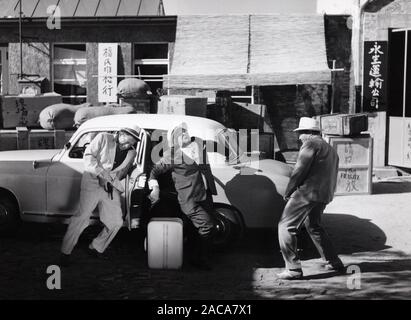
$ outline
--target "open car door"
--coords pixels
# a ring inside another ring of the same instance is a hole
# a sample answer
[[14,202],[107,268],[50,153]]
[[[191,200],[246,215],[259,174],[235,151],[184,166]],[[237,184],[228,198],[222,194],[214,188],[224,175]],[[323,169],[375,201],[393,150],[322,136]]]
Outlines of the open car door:
[[140,225],[142,217],[146,209],[148,211],[148,203],[149,201],[147,197],[148,193],[147,178],[150,161],[150,136],[148,132],[144,130],[140,130],[140,141],[138,142],[136,150],[137,154],[132,171],[126,176],[125,207],[125,221],[129,230],[138,228]]

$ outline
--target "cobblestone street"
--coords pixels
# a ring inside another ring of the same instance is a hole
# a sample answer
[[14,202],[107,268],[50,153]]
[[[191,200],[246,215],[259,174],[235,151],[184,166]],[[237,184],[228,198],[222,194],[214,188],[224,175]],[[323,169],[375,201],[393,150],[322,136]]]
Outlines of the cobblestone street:
[[321,261],[306,234],[301,239],[303,265],[305,276],[303,280],[290,282],[277,280],[276,275],[283,266],[275,230],[251,231],[244,240],[233,249],[215,252],[213,272],[199,271],[188,265],[177,271],[148,269],[140,231],[130,232],[123,229],[107,251],[108,260],[97,260],[84,252],[89,242],[99,231],[99,227],[92,227],[86,230],[73,254],[71,267],[62,269],[61,290],[48,290],[46,284],[48,276],[46,272],[48,266],[59,263],[59,250],[66,226],[26,223],[15,238],[1,239],[0,250],[0,299],[287,299],[291,298],[300,299],[354,299],[411,298],[411,257],[409,250],[411,241],[409,205],[411,187],[408,180],[375,184],[375,194],[370,195],[337,197],[327,208],[323,221],[345,264],[358,266],[361,271],[361,289],[349,289],[350,275],[339,275],[321,270]]

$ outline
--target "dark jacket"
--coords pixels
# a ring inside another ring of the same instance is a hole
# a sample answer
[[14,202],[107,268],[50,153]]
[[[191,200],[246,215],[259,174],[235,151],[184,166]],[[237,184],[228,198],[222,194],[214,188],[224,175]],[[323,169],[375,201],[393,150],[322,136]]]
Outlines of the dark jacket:
[[207,195],[202,176],[202,173],[206,179],[207,188],[213,195],[217,194],[214,179],[209,164],[198,164],[185,155],[183,157],[182,150],[173,148],[164,152],[162,159],[152,167],[149,180],[155,179],[156,181],[160,175],[165,173],[171,171],[173,180],[178,196],[178,200],[182,211],[186,214],[190,213],[193,208],[200,202],[206,200]]
[[297,192],[308,200],[323,203],[328,203],[332,201],[336,187],[339,159],[336,151],[319,136],[315,136],[303,143],[298,156],[296,164],[285,193],[285,197],[293,197],[293,193]]

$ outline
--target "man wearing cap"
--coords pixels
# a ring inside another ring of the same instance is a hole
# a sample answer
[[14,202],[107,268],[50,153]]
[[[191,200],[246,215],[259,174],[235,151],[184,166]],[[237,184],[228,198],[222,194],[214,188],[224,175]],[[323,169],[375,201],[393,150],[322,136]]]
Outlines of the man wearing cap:
[[95,208],[98,207],[100,220],[104,225],[104,229],[101,232],[92,242],[89,247],[89,252],[95,256],[100,257],[122,226],[123,222],[120,198],[120,194],[125,191],[124,185],[121,181],[127,174],[134,161],[136,154],[135,147],[139,139],[140,127],[134,127],[122,128],[117,134],[103,133],[99,133],[91,142],[86,149],[84,155],[84,170],[81,183],[81,189],[79,207],[78,212],[72,217],[63,240],[61,250],[61,265],[66,266],[69,264],[69,257],[81,234],[90,222],[90,218]]
[[287,269],[278,275],[279,278],[288,280],[301,279],[303,274],[297,250],[297,236],[304,225],[321,256],[326,262],[325,269],[342,272],[344,267],[342,262],[336,253],[327,234],[320,224],[321,216],[326,206],[333,198],[336,187],[338,164],[339,160],[336,151],[327,143],[323,140],[320,134],[320,129],[316,120],[308,117],[301,117],[299,127],[293,131],[298,132],[302,145],[298,155],[297,161],[286,190],[284,198],[287,202],[278,226],[279,243]]
[[202,150],[196,141],[191,141],[191,137],[188,133],[186,123],[182,123],[169,131],[167,137],[170,148],[164,152],[162,159],[154,165],[151,171],[149,182],[149,187],[152,191],[149,197],[152,203],[156,203],[159,199],[160,190],[157,181],[160,175],[171,171],[181,210],[191,221],[195,229],[196,235],[192,235],[190,244],[193,244],[190,257],[190,262],[195,266],[201,269],[210,270],[209,254],[210,244],[214,229],[214,224],[212,216],[213,204],[212,195],[217,194],[214,179],[210,167],[203,158]]

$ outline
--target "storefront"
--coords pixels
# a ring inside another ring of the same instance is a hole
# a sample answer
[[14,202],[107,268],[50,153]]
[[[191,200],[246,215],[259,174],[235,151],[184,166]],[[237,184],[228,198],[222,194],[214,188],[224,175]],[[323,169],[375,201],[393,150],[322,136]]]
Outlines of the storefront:
[[362,110],[378,114],[384,120],[379,127],[374,139],[379,143],[380,153],[384,154],[384,164],[407,168],[411,168],[411,29],[411,3],[407,0],[398,0],[394,1],[373,1],[366,6],[363,18],[363,61],[362,68],[363,72],[362,83]]
[[[1,94],[15,95],[20,93],[18,80],[35,76],[45,78],[44,90],[61,94],[64,102],[77,104],[87,101],[93,104],[98,104],[98,83],[99,71],[98,67],[99,43],[117,43],[117,82],[128,76],[136,76],[148,82],[154,90],[163,86],[162,81],[163,74],[167,74],[170,48],[175,39],[176,17],[165,16],[162,1],[158,0],[86,0],[22,0],[22,20],[19,24],[20,0],[14,0],[0,6],[0,48]],[[21,26],[21,46],[19,30]]]

